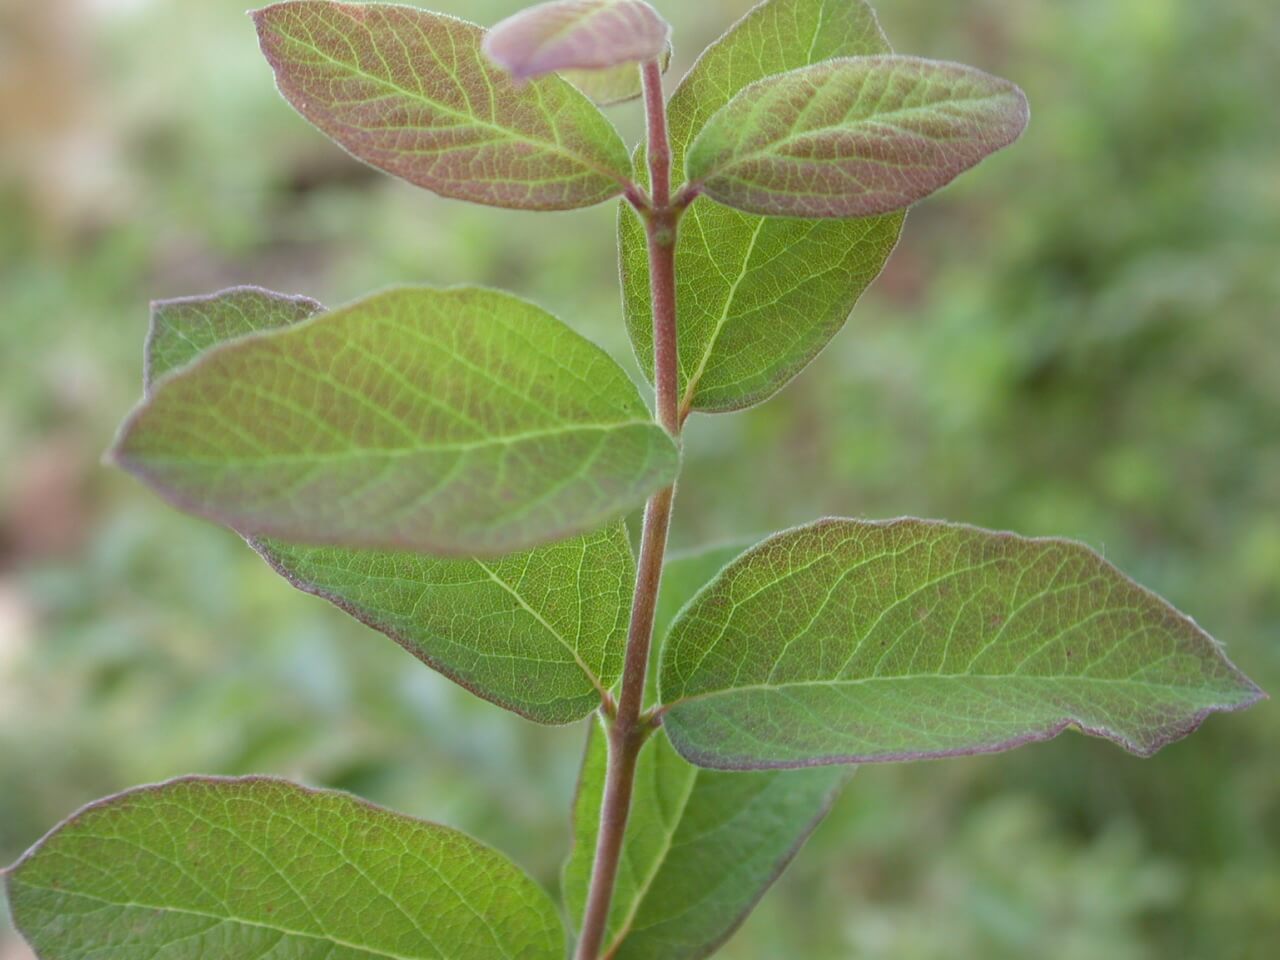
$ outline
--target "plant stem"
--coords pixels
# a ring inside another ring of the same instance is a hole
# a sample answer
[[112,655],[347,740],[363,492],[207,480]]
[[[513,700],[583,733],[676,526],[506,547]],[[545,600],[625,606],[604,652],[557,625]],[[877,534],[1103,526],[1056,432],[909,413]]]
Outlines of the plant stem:
[[[655,614],[675,494],[674,484],[652,496],[646,507],[621,690],[608,735],[609,755],[594,863],[576,956],[577,960],[598,960],[603,947],[630,809],[637,763],[641,749],[653,727],[641,718]],[[657,419],[675,439],[680,433],[675,271],[675,240],[683,206],[671,203],[671,151],[668,136],[660,65],[655,61],[643,65],[652,207],[641,211],[647,228],[653,317],[654,369]]]

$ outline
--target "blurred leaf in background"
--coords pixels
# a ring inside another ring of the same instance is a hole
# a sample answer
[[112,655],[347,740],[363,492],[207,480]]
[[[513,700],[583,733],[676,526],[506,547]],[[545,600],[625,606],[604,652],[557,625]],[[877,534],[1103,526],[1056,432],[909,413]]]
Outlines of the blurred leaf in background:
[[[539,302],[636,371],[621,318],[608,206],[547,219],[445,201],[367,170],[327,143],[278,98],[240,0],[8,0],[0,5],[0,693],[0,861],[8,862],[75,806],[119,788],[192,772],[289,774],[475,832],[552,885],[569,841],[568,813],[583,731],[532,727],[460,691],[319,601],[291,592],[234,536],[172,512],[138,485],[97,465],[119,418],[139,396],[147,301],[252,282],[338,304],[390,283],[494,283]],[[961,5],[892,0],[880,10],[896,49],[972,63],[1020,82],[1033,101],[1033,126],[1020,144],[912,214],[891,267],[815,367],[759,410],[691,420],[676,547],[753,535],[823,515],[922,515],[1083,539],[1198,619],[1265,689],[1280,690],[1280,157],[1280,8],[1253,0],[979,0]],[[864,770],[725,957],[1113,960],[1271,957],[1280,938],[1280,717],[1274,704],[1208,723],[1200,735],[1144,763],[1074,737],[1000,757]],[[748,0],[657,1],[676,28],[672,77],[749,5]],[[423,0],[422,5],[489,24],[515,12],[520,0]],[[642,125],[634,104],[610,112],[633,142]],[[0,938],[2,960],[28,956]]]

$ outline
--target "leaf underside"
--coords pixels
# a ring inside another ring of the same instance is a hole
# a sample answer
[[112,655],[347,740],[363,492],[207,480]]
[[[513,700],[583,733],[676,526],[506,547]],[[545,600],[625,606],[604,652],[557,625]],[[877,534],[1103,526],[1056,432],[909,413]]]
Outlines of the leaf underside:
[[225,524],[246,535],[301,543],[472,556],[501,555],[596,529],[674,479],[679,452],[652,418],[626,374],[607,355],[545,312],[516,298],[486,290],[405,288],[385,292],[281,330],[253,335],[220,346],[160,380],[126,424],[114,452],[117,462],[182,508]]
[[[736,411],[766,401],[800,373],[844,325],[859,298],[884,267],[902,230],[903,214],[860,220],[815,220],[756,217],[700,197],[686,212],[677,241],[680,389],[686,408],[707,413]],[[889,53],[889,46],[869,5],[859,0],[770,0],[761,4],[704,53],[670,99],[670,125],[675,169],[684,170],[685,151],[706,122],[746,86],[769,76],[833,58]],[[652,380],[652,320],[645,230],[636,214],[623,205],[619,217],[619,238],[626,319],[636,356]],[[643,180],[642,157],[635,172]]]
[[270,564],[296,587],[330,601],[368,626],[384,633],[427,664],[479,696],[539,723],[562,724],[582,719],[600,706],[603,692],[613,688],[620,678],[634,577],[634,562],[625,523],[618,521],[595,533],[494,560],[435,558],[418,554],[301,547],[269,540],[253,544]]
[[622,194],[630,173],[626,148],[613,126],[583,94],[559,77],[549,76],[521,85],[486,58],[481,49],[484,29],[468,22],[406,6],[291,0],[253,13],[263,52],[274,70],[281,94],[307,119],[360,160],[441,195],[494,206],[536,210],[564,210],[592,205]]
[[1088,548],[1068,541],[1029,539],[938,522],[829,520],[772,537],[737,560],[683,611],[665,643],[659,685],[667,711],[663,725],[679,752],[694,763],[715,768],[742,769],[918,759],[997,751],[1051,737],[1069,727],[1111,740],[1142,757],[1193,731],[1210,712],[1246,708],[1262,693],[1228,661],[1214,640],[1157,596],[1141,588]]
[[935,192],[991,154],[1015,141],[1025,128],[1029,116],[1026,97],[1014,84],[970,67],[909,57],[881,56],[837,59],[760,81],[743,90],[705,125],[686,155],[687,176],[717,202],[760,215],[832,218],[878,216],[901,210]]
[[[849,772],[843,768],[735,773],[699,769],[684,761],[660,733],[642,749],[636,773],[634,799],[610,916],[604,955],[617,960],[691,960],[709,955],[737,929],[750,911],[787,866],[830,807]],[[575,804],[573,849],[564,870],[563,891],[576,926],[581,923],[598,834],[608,752],[607,739],[597,724],[592,724]]]
[[[594,102],[603,106],[611,106],[638,98],[643,92],[643,78],[641,65],[636,64],[625,64],[611,68],[591,70],[565,70],[560,72],[560,76],[571,83]],[[662,74],[666,74],[671,63],[672,49],[669,44],[659,61]]]
[[484,52],[517,80],[525,80],[565,70],[605,70],[623,65],[633,65],[661,57],[669,47],[670,25],[644,0],[558,0],[532,6],[504,20],[489,31],[483,43]]
[[[556,724],[580,720],[599,706],[601,696],[619,680],[634,576],[634,561],[625,525],[619,521],[590,534],[494,560],[437,558],[416,553],[301,546],[274,540],[250,540],[251,545],[293,586],[329,601],[367,625],[387,635],[419,659],[485,699],[537,722]],[[237,288],[209,296],[157,303],[153,309],[145,375],[148,383],[191,362],[210,348],[250,333],[290,326],[325,310],[319,303],[255,288]]]
[[53,831],[4,876],[15,924],[40,956],[52,960],[109,960],[286,957],[298,960],[561,960],[564,948],[564,930],[549,896],[503,856],[454,830],[395,814],[339,793],[309,790],[283,781],[254,778],[236,780],[191,778],[128,792],[85,808]]

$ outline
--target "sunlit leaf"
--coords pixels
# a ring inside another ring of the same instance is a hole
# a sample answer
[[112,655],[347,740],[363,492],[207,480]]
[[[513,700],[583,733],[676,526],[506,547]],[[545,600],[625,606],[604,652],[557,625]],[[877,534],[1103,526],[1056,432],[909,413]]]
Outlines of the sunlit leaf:
[[[640,66],[636,64],[625,64],[615,67],[597,70],[563,70],[559,74],[598,104],[606,106],[622,103],[639,97],[643,92],[643,79]],[[670,65],[672,52],[670,45],[660,59],[661,72],[665,75]]]
[[206,350],[221,343],[253,333],[289,326],[322,312],[324,307],[310,298],[288,296],[255,287],[237,287],[209,295],[154,302],[152,306],[151,325],[146,346],[145,380],[147,387],[164,375],[189,363]]
[[598,528],[673,480],[679,459],[675,444],[653,420],[628,377],[607,355],[538,307],[490,290],[406,288],[384,292],[285,329],[244,338],[211,350],[183,369],[163,378],[126,423],[113,454],[117,461],[179,507],[231,526],[245,535],[273,537],[292,542],[475,556],[507,553]]
[[659,689],[668,709],[663,725],[677,749],[690,761],[715,768],[754,768],[915,759],[995,751],[1053,737],[1068,727],[1102,736],[1143,757],[1194,730],[1210,712],[1244,708],[1259,699],[1261,692],[1226,659],[1217,643],[1187,618],[1082,545],[1062,540],[1037,540],[935,522],[828,520],[773,537],[740,557],[678,617],[663,651]]
[[343,794],[309,790],[283,781],[254,778],[235,780],[192,778],[134,790],[89,806],[65,821],[4,875],[14,921],[40,957],[50,960],[107,960],[289,957],[293,960],[561,960],[564,951],[564,929],[549,896],[506,858],[459,832],[380,809]]
[[418,658],[480,696],[536,722],[559,724],[581,719],[600,706],[603,692],[612,688],[620,677],[634,577],[634,562],[625,525],[617,521],[602,531],[494,560],[434,558],[418,554],[301,547],[270,540],[254,543],[261,553],[294,586],[328,600],[374,629],[386,634]]
[[485,57],[480,47],[485,32],[474,24],[407,6],[292,0],[257,11],[254,15],[264,53],[275,72],[280,91],[298,111],[360,160],[439,194],[490,205],[528,209],[569,209],[595,204],[621,194],[630,176],[625,146],[608,120],[568,82],[553,76],[521,85]]
[[[300,589],[323,598],[392,639],[421,660],[482,697],[541,723],[567,723],[587,716],[619,679],[634,577],[634,560],[625,526],[621,521],[590,534],[494,560],[437,558],[415,553],[300,546],[272,540],[250,541],[275,570]],[[313,301],[252,288],[238,288],[217,294],[158,303],[153,309],[146,373],[149,382],[170,368],[184,366],[209,348],[249,333],[292,325],[325,310]]]
[[519,81],[565,70],[600,70],[657,59],[669,49],[670,25],[644,0],[552,0],[526,9],[501,22],[490,30],[483,43],[484,53]]
[[935,192],[991,154],[1015,141],[1025,128],[1029,115],[1025,95],[1014,84],[970,67],[909,57],[882,56],[837,59],[763,80],[743,90],[705,125],[686,155],[687,175],[713,199],[735,208],[762,215],[832,218],[876,216],[901,210]]
[[[862,293],[879,274],[896,243],[902,226],[902,214],[864,220],[805,220],[755,217],[702,198],[684,216],[677,245],[680,367],[680,387],[686,408],[709,413],[737,410],[765,401],[795,377],[843,326]],[[685,150],[710,117],[751,82],[831,58],[888,53],[889,47],[870,7],[861,0],[765,0],[704,53],[670,99],[670,124],[676,170],[683,170]],[[639,362],[652,379],[652,320],[645,232],[638,216],[623,206],[619,226],[626,320]]]

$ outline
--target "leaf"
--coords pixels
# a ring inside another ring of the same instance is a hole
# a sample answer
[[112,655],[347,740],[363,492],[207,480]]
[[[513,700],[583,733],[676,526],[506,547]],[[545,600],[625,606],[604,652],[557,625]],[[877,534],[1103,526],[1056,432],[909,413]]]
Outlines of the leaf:
[[[614,960],[683,960],[708,956],[734,932],[789,863],[829,809],[849,773],[843,768],[747,773],[725,773],[699,769],[685,762],[660,734],[644,746],[636,773],[635,795],[608,927],[606,955]],[[562,877],[565,897],[576,926],[581,924],[598,831],[608,749],[603,731],[593,723],[584,761],[574,813],[574,845]]]
[[209,295],[161,301],[152,304],[151,326],[147,341],[144,377],[147,389],[160,377],[189,363],[206,350],[223,342],[256,332],[286,327],[324,311],[324,306],[306,297],[291,297],[254,287],[237,287]]
[[[594,102],[603,106],[609,106],[635,99],[643,93],[643,78],[640,65],[635,64],[625,64],[601,70],[564,70],[559,75],[570,82]],[[669,69],[672,51],[669,44],[660,61],[660,67],[663,74]]]
[[362,161],[444,196],[502,207],[538,210],[563,210],[593,205],[621,194],[630,179],[626,147],[608,120],[576,89],[556,76],[521,85],[488,61],[480,49],[484,31],[475,24],[405,6],[304,1],[277,3],[253,14],[263,51],[273,68],[281,93],[304,117]]
[[55,829],[4,875],[15,924],[40,956],[54,960],[102,960],[288,957],[294,960],[494,960],[561,960],[564,947],[563,927],[548,895],[506,858],[459,832],[383,810],[341,793],[309,790],[280,780],[190,778],[133,790],[86,807]]
[[125,424],[112,456],[174,504],[250,535],[292,542],[471,556],[504,554],[597,528],[674,480],[679,454],[670,437],[655,424],[626,374],[607,355],[541,309],[507,295],[480,289],[407,288],[387,291],[282,330],[261,333],[218,347],[160,382]]
[[270,564],[297,588],[330,601],[370,627],[384,633],[422,661],[479,696],[539,723],[562,724],[582,719],[600,706],[602,695],[620,680],[634,577],[634,561],[625,524],[619,521],[596,533],[495,560],[447,560],[416,554],[301,547],[270,540],[253,544]]
[[836,519],[780,534],[744,554],[682,612],[663,650],[659,688],[668,706],[663,725],[676,748],[691,762],[715,768],[742,769],[918,759],[997,751],[1053,737],[1069,726],[1110,740],[1143,757],[1194,730],[1210,712],[1241,709],[1257,701],[1263,694],[1226,659],[1218,645],[1191,621],[1079,543],[986,532],[971,527],[915,520],[874,523]]
[[642,0],[556,0],[525,9],[496,25],[485,38],[483,48],[487,56],[520,82],[564,70],[601,70],[658,59],[669,49],[671,27],[652,6]]
[[[452,560],[413,553],[305,547],[268,539],[249,542],[294,587],[328,600],[368,626],[389,636],[412,654],[481,697],[540,723],[567,723],[587,716],[620,677],[635,565],[625,524],[617,521],[602,531],[492,561],[472,559]],[[149,383],[170,368],[184,366],[209,348],[252,332],[289,326],[325,309],[315,302],[252,288],[238,288],[217,294],[155,304],[148,343],[146,376]]]
[[967,66],[908,57],[880,56],[837,59],[760,81],[743,90],[708,122],[685,155],[687,174],[708,196],[731,207],[760,215],[832,218],[877,216],[903,209],[936,191],[1021,135],[1029,118],[1026,96],[1016,85]]
[[[701,198],[694,202],[683,219],[677,243],[680,385],[685,408],[706,413],[735,411],[765,401],[798,375],[842,327],[862,294],[881,271],[902,232],[902,214],[866,220],[809,220],[754,217]],[[765,0],[704,53],[670,99],[670,122],[675,168],[683,171],[685,149],[710,117],[753,81],[835,57],[888,53],[889,47],[869,5],[859,0]],[[619,230],[626,319],[636,355],[652,380],[652,331],[646,237],[642,222],[628,207],[621,208]],[[644,178],[642,157],[636,175]]]

